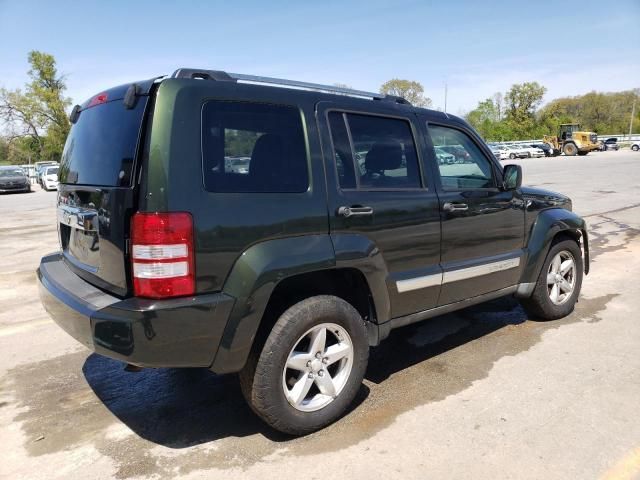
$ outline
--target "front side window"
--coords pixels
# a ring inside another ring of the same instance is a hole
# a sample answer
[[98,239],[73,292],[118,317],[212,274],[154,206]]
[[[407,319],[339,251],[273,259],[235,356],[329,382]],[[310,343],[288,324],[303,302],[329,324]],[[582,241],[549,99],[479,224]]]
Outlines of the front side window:
[[334,150],[334,154],[340,187],[344,189],[358,188],[363,189],[405,189],[421,187],[420,174],[416,149],[410,125],[406,120],[359,114],[331,112],[329,118]]
[[233,192],[284,193],[305,192],[308,187],[307,155],[301,117],[298,109],[288,106],[262,104],[245,102],[211,101],[204,105],[202,115],[202,147],[204,184],[207,191],[229,193]]
[[429,133],[432,140],[439,169],[441,185],[446,190],[464,190],[482,188],[490,188],[495,186],[491,162],[467,134],[457,129],[436,125],[428,125]]

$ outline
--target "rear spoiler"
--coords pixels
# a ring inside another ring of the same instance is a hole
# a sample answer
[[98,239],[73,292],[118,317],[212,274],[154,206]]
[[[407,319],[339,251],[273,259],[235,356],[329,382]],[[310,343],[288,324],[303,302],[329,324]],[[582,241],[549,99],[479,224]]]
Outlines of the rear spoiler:
[[134,108],[138,97],[149,95],[155,83],[165,76],[156,77],[142,81],[125,84],[106,90],[92,97],[80,105],[75,105],[70,114],[69,119],[72,124],[76,123],[82,111],[86,109],[100,104],[122,99],[125,108],[130,109]]

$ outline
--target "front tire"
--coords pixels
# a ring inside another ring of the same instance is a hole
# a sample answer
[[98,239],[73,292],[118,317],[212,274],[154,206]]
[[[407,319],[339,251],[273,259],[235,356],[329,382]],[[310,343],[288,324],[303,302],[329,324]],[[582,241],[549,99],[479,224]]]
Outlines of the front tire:
[[578,152],[577,146],[572,143],[568,143],[564,145],[563,150],[564,154],[567,156],[575,156]]
[[513,160],[514,159],[516,158],[516,155],[513,153],[512,152],[509,156],[509,158]]
[[634,145],[630,148],[634,151],[638,151],[640,148],[638,145]]
[[580,292],[583,275],[583,263],[581,250],[577,242],[571,239],[566,239],[553,244],[548,253],[531,297],[521,300],[522,306],[531,317],[544,320],[555,320],[566,316],[573,311]]
[[318,430],[339,418],[353,401],[361,385],[367,365],[369,349],[367,331],[364,320],[351,304],[337,297],[322,295],[308,298],[294,305],[284,312],[276,322],[260,352],[254,352],[245,367],[240,373],[240,383],[243,394],[254,412],[273,428],[287,434],[302,435]]

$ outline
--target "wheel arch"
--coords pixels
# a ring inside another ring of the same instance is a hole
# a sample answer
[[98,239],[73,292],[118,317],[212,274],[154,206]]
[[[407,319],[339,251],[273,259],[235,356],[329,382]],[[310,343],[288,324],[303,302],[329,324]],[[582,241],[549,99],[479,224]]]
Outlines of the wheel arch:
[[[228,373],[238,371],[244,366],[256,339],[262,338],[284,310],[298,301],[313,295],[330,294],[344,299],[353,305],[369,323],[386,320],[389,313],[389,301],[385,283],[386,269],[379,250],[362,239],[351,239],[360,235],[349,235],[347,241],[340,235],[317,234],[270,240],[253,245],[238,258],[224,284],[223,292],[236,299],[211,368],[215,373]],[[376,331],[372,327],[370,336]]]
[[520,284],[516,294],[519,297],[525,298],[530,296],[537,280],[548,251],[555,242],[564,237],[576,241],[582,248],[585,274],[589,274],[589,246],[586,222],[578,215],[568,210],[560,208],[553,208],[541,212],[532,227],[526,248],[527,253],[520,280]]

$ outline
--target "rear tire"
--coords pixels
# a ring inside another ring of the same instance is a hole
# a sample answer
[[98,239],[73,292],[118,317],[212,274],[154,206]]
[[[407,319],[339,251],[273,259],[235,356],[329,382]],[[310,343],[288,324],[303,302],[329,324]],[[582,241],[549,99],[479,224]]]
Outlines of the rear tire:
[[516,155],[513,153],[512,152],[509,156],[509,158],[513,160],[514,159],[516,158]]
[[567,156],[575,156],[578,152],[578,150],[575,144],[571,143],[568,143],[563,146],[563,153]]
[[565,239],[552,244],[536,283],[532,296],[520,301],[526,312],[535,319],[548,320],[555,320],[566,316],[573,311],[580,292],[583,275],[583,263],[581,250],[577,242],[571,239]]
[[270,332],[262,349],[253,352],[245,367],[240,373],[240,383],[243,394],[253,411],[273,428],[287,434],[302,435],[315,431],[333,422],[342,415],[353,401],[361,385],[367,365],[369,349],[367,331],[364,320],[351,304],[337,297],[323,295],[308,298],[292,306],[281,315]]
[[589,153],[588,151],[584,151],[582,152],[578,151],[578,155],[580,156],[584,156],[588,154]]
[[630,148],[634,151],[638,151],[640,148],[638,145],[634,145]]

